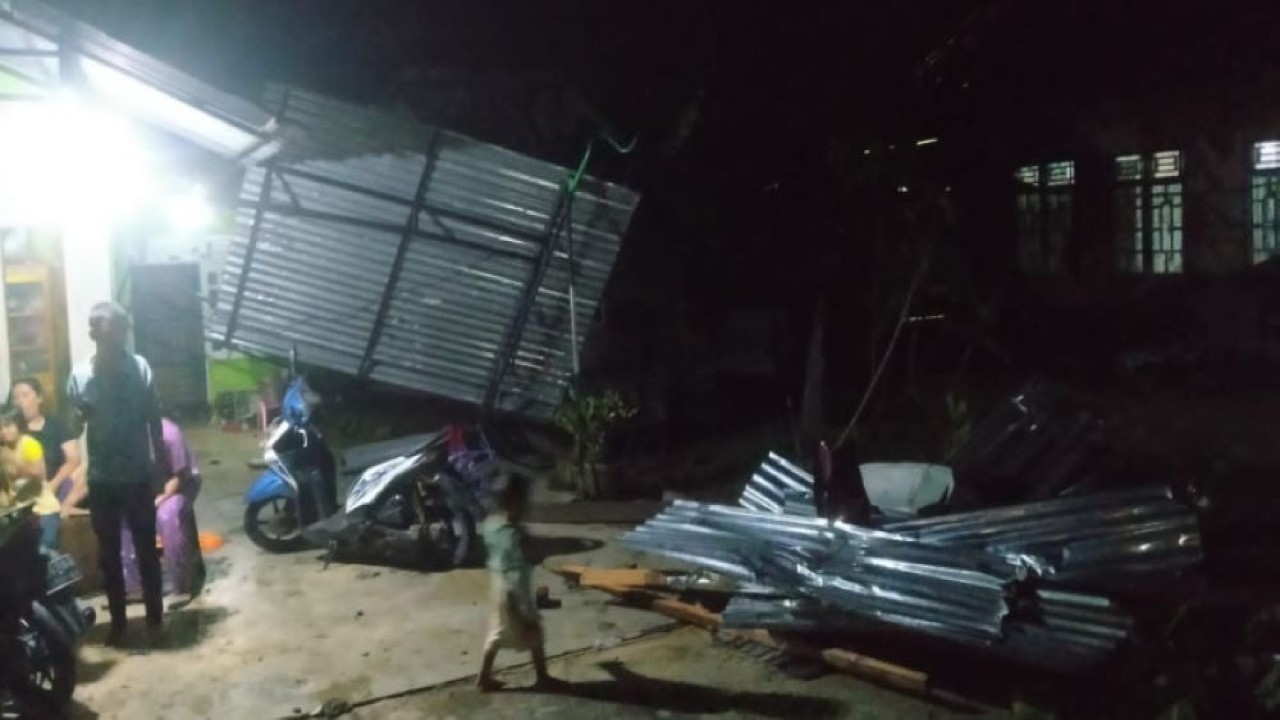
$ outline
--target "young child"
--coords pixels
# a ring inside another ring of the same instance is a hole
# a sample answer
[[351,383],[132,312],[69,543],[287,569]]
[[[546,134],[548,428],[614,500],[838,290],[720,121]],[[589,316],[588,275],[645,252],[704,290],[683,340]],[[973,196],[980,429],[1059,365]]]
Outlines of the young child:
[[492,610],[489,635],[485,646],[482,666],[476,684],[481,691],[498,690],[502,686],[492,675],[495,658],[499,649],[527,650],[532,653],[536,675],[536,689],[552,689],[565,685],[547,673],[543,633],[532,587],[532,568],[525,555],[523,544],[527,536],[521,523],[528,506],[529,484],[522,478],[508,475],[495,482],[496,509],[483,523],[482,532],[486,547],[491,580]]
[[57,549],[60,521],[60,504],[52,489],[46,482],[46,467],[42,445],[37,440],[26,433],[25,422],[21,413],[16,410],[7,410],[0,414],[0,443],[12,454],[14,475],[11,486],[14,501],[35,500],[34,510],[40,519],[42,530],[42,546],[49,549]]

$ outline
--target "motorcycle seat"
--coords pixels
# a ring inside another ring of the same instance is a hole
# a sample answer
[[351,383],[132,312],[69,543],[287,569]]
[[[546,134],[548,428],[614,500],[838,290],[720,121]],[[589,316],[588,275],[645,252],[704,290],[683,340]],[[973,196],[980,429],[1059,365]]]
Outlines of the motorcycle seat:
[[417,454],[445,444],[446,436],[445,432],[435,432],[401,437],[386,441],[351,446],[342,452],[341,471],[344,475],[362,472],[370,467],[394,458]]

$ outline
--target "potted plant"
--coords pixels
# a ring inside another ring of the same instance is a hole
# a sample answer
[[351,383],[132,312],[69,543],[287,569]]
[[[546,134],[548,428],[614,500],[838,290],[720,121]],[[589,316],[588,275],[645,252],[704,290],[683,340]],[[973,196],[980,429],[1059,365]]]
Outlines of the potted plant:
[[604,460],[605,444],[609,430],[618,424],[636,415],[636,411],[617,391],[609,390],[599,394],[580,395],[572,390],[553,416],[556,425],[568,433],[573,441],[569,470],[573,484],[583,497],[592,498],[598,497],[606,491],[608,473]]

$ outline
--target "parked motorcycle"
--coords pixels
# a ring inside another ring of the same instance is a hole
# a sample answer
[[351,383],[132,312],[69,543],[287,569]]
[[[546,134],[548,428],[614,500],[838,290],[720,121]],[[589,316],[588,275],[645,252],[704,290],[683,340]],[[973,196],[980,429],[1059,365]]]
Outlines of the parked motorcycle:
[[[482,435],[470,439],[458,428],[350,448],[343,454],[340,466],[312,418],[319,401],[301,377],[290,383],[281,404],[281,413],[264,442],[264,458],[268,467],[246,494],[245,531],[252,541],[269,552],[289,552],[309,547],[329,549],[329,560],[340,549],[355,549],[381,555],[412,554],[441,565],[456,567],[471,561],[479,550],[475,526],[484,517],[484,501],[494,469],[493,454]],[[341,508],[336,503],[339,475],[354,481]]]
[[52,717],[61,715],[70,702],[76,682],[75,647],[96,618],[92,608],[80,609],[74,597],[74,586],[82,576],[69,556],[42,550],[39,545],[40,527],[29,503],[0,513],[0,714],[21,717]]

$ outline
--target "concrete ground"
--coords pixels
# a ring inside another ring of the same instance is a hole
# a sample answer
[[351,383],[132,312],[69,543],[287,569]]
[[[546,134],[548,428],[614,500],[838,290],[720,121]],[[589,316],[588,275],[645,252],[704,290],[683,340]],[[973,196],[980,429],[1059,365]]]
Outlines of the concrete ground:
[[363,720],[394,720],[464,718],[496,720],[535,718],[573,718],[577,720],[638,720],[642,718],[718,718],[723,720],[780,718],[814,720],[908,720],[949,717],[994,718],[1007,715],[974,707],[955,711],[842,675],[829,675],[813,680],[795,680],[739,651],[713,644],[706,632],[688,627],[646,637],[609,650],[575,654],[551,663],[551,672],[572,682],[566,691],[550,695],[523,691],[533,680],[531,669],[523,668],[502,674],[507,686],[502,692],[482,694],[463,683],[355,709],[351,716]]
[[[100,621],[82,648],[74,718],[275,718],[312,710],[334,697],[350,702],[445,683],[445,687],[359,708],[352,717],[663,717],[933,717],[942,712],[937,707],[840,676],[804,683],[787,679],[734,651],[715,647],[704,633],[688,630],[651,635],[670,621],[658,614],[617,606],[601,593],[568,589],[560,579],[540,567],[534,580],[563,600],[563,608],[544,612],[549,655],[568,655],[555,662],[559,673],[579,683],[573,695],[551,697],[517,693],[482,696],[466,687],[446,684],[474,674],[487,621],[487,573],[482,569],[427,573],[361,565],[333,565],[322,572],[317,551],[275,556],[258,550],[242,533],[243,493],[253,476],[244,462],[260,452],[253,437],[199,428],[187,431],[206,480],[196,507],[202,529],[222,533],[226,546],[206,556],[211,579],[203,595],[189,606],[168,612],[168,646],[158,650],[114,650],[101,645],[107,616],[99,596]],[[638,556],[607,542],[625,528],[596,525],[535,525],[531,528],[555,561],[614,566],[640,561]],[[503,654],[499,667],[524,664],[525,656]],[[141,635],[141,617],[134,617],[136,635]]]

